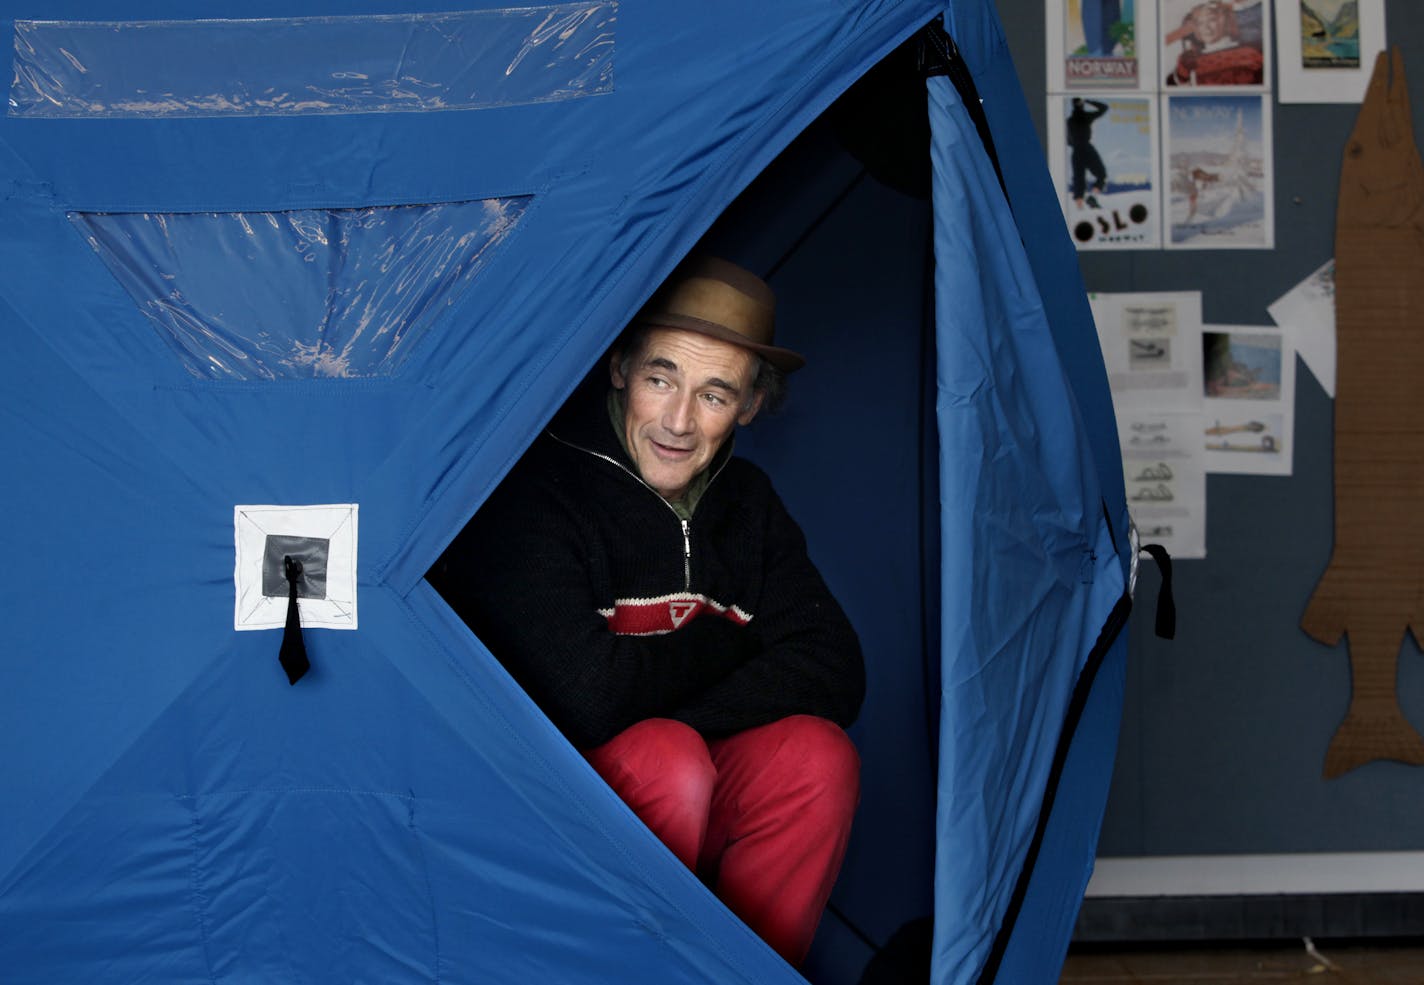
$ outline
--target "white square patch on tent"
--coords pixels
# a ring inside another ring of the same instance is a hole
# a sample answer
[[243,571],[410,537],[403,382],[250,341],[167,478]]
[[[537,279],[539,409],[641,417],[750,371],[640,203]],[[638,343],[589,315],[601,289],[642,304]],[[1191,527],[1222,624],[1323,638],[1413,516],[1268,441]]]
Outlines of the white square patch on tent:
[[237,505],[234,509],[235,539],[235,630],[259,630],[285,627],[289,588],[280,566],[284,552],[295,553],[301,550],[307,558],[305,579],[299,587],[298,604],[302,628],[357,629],[357,598],[356,579],[358,504],[294,505]]

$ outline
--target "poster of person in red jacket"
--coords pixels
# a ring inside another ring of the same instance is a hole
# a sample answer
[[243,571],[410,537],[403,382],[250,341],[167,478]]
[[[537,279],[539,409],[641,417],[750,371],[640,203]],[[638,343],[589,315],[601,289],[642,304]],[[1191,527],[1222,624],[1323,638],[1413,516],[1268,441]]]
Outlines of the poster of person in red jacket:
[[1266,87],[1269,79],[1268,55],[1270,48],[1267,34],[1269,22],[1263,11],[1264,0],[1162,0],[1162,32],[1161,63],[1166,86],[1197,87]]

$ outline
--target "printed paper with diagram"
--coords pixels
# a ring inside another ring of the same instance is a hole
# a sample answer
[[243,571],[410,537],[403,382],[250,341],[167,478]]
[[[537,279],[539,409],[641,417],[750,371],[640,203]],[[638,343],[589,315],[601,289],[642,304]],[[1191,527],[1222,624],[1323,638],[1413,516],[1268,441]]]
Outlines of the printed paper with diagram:
[[1201,414],[1120,413],[1118,423],[1128,507],[1143,543],[1161,543],[1173,558],[1205,558],[1206,497],[1203,452],[1198,436]]
[[1091,294],[1089,298],[1096,324],[1115,404],[1121,410],[1162,412],[1167,411],[1199,411],[1202,405],[1201,296],[1199,292]]
[[1335,264],[1332,258],[1267,308],[1268,314],[1290,339],[1305,365],[1314,375],[1328,396],[1334,398],[1336,373],[1335,280]]
[[1209,472],[1289,476],[1292,472],[1294,448],[1295,365],[1294,350],[1286,333],[1277,328],[1246,326],[1204,326],[1202,336],[1204,375],[1203,439],[1206,468]]

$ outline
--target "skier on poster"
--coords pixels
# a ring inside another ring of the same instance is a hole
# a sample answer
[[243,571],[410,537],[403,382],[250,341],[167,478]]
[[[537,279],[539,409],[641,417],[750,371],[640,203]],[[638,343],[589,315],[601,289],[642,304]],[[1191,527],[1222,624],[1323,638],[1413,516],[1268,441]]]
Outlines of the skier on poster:
[[[1072,169],[1072,196],[1076,205],[1081,209],[1087,192],[1086,177],[1090,171],[1094,179],[1093,190],[1101,193],[1106,187],[1106,168],[1098,152],[1092,143],[1092,124],[1108,112],[1108,105],[1100,101],[1073,97],[1072,110],[1067,118],[1066,129],[1067,142],[1071,150],[1070,164]],[[1087,196],[1089,206],[1098,207],[1092,196]]]

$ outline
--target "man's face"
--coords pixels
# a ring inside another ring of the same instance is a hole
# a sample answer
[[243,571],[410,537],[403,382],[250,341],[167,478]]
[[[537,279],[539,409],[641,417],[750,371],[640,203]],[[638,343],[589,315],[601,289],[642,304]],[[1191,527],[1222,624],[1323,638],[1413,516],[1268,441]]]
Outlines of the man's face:
[[1227,16],[1225,7],[1217,3],[1207,3],[1199,6],[1193,11],[1194,30],[1201,42],[1207,46],[1225,37],[1227,31]]
[[641,354],[636,357],[625,377],[616,354],[610,367],[613,385],[625,392],[624,435],[630,455],[643,480],[668,501],[683,497],[691,480],[706,467],[737,424],[749,424],[759,407],[760,397],[747,406],[756,368],[756,357],[747,349],[697,333],[670,329],[651,329]]

